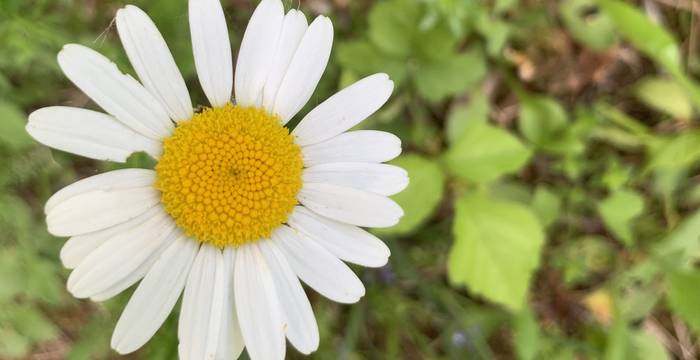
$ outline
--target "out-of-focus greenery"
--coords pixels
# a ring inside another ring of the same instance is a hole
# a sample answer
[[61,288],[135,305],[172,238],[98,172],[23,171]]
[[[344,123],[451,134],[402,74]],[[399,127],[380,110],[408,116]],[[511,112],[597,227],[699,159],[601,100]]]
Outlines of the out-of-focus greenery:
[[[697,359],[700,327],[700,181],[700,85],[700,5],[691,1],[529,0],[311,0],[284,4],[311,14],[325,13],[333,18],[337,35],[330,65],[308,108],[361,77],[376,72],[389,72],[397,87],[389,103],[360,127],[391,131],[402,137],[405,154],[395,161],[410,172],[411,186],[395,197],[407,214],[395,228],[377,230],[393,250],[389,265],[378,270],[356,269],[367,286],[367,295],[355,306],[338,305],[310,292],[321,333],[321,347],[312,357],[322,359]],[[122,1],[68,0],[0,0],[0,347],[0,358],[79,359],[116,357],[108,345],[114,323],[130,294],[99,304],[72,299],[63,288],[67,274],[57,258],[63,241],[47,234],[41,208],[51,193],[75,180],[121,166],[153,166],[143,154],[132,156],[126,165],[99,163],[51,150],[32,141],[25,132],[26,114],[39,107],[58,104],[95,107],[61,75],[54,57],[64,43],[76,42],[91,46],[115,61],[123,71],[133,74],[111,22]],[[152,17],[166,38],[197,104],[206,104],[194,74],[185,0],[136,0]],[[176,358],[176,318],[174,314],[150,343],[133,358],[170,359]],[[223,0],[235,50],[256,1]]]

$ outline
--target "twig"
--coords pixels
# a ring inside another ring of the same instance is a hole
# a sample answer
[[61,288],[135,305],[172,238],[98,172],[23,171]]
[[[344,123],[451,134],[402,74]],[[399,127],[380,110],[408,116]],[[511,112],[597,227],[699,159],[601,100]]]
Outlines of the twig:
[[683,322],[677,318],[673,317],[672,321],[675,333],[678,340],[678,343],[682,351],[683,359],[691,360],[696,358],[696,352],[694,347],[693,342],[689,334],[687,326]]

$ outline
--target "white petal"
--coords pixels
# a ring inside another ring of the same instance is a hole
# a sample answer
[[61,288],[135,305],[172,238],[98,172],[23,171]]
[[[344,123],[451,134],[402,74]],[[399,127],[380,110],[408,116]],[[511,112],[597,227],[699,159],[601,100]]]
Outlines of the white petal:
[[45,206],[46,218],[49,232],[57,236],[69,236],[89,233],[100,230],[125,222],[138,216],[158,204],[160,196],[157,190],[153,186],[155,179],[155,171],[143,169],[122,169],[94,176],[74,183],[59,191],[50,198]]
[[301,41],[297,50],[279,87],[272,112],[280,117],[284,125],[309,101],[325,69],[329,59],[333,40],[333,27],[331,22],[326,16],[319,16],[310,24]]
[[290,63],[308,26],[306,18],[302,12],[292,9],[285,15],[280,36],[272,65],[263,90],[263,107],[270,112],[272,112],[278,90],[281,83],[288,69]]
[[316,321],[309,301],[296,275],[289,265],[282,252],[274,242],[267,240],[260,240],[258,245],[271,271],[280,303],[288,324],[287,335],[292,345],[302,353],[307,355],[317,350],[319,343],[319,333]]
[[387,197],[347,187],[343,187],[329,184],[313,184],[305,183],[297,197],[304,206],[321,215],[341,222],[364,227],[390,227],[397,224],[403,215],[403,210],[394,201]]
[[126,222],[98,231],[72,237],[65,243],[61,250],[60,255],[61,260],[64,266],[69,269],[74,269],[90,254],[115,235],[128,231],[147,220],[154,215],[154,211],[148,211]]
[[221,334],[218,348],[216,354],[216,360],[223,360],[238,359],[244,348],[244,341],[241,332],[236,311],[234,295],[233,270],[234,272],[236,251],[234,247],[228,247],[223,250],[225,273],[227,277],[225,288],[224,286],[226,300],[222,325],[220,330]]
[[171,236],[164,241],[164,243],[151,253],[148,256],[142,263],[125,275],[118,281],[111,284],[110,286],[103,290],[90,296],[90,300],[94,302],[100,302],[108,300],[124,291],[143,278],[149,271],[165,249],[176,238],[171,232]]
[[88,255],[70,275],[68,281],[68,289],[74,297],[81,298],[91,297],[110,290],[113,286],[123,286],[122,280],[131,278],[132,282],[139,281],[131,276],[136,271],[155,254],[174,240],[173,232],[175,224],[162,208],[154,207],[151,211],[152,215],[145,221],[124,232],[115,235],[109,239],[97,249]]
[[393,90],[393,83],[386,74],[375,74],[358,81],[337,93],[319,105],[306,115],[292,133],[297,137],[297,144],[304,146],[322,142],[340,134],[350,129],[377,111],[389,98]]
[[160,143],[137,133],[119,122],[112,116],[90,110],[68,107],[55,106],[39,109],[30,114],[26,130],[34,139],[43,144],[59,150],[94,159],[123,162],[134,152],[144,151],[155,157],[159,157],[162,150]]
[[342,186],[350,187],[382,195],[390,196],[399,192],[406,188],[409,182],[408,173],[403,169],[393,165],[383,164],[361,163],[328,163],[311,167],[304,170],[302,178],[304,183],[325,183]]
[[351,270],[341,261],[315,242],[297,231],[285,226],[280,226],[273,235],[272,239],[284,254],[289,264],[299,278],[323,296],[340,303],[355,303],[366,293],[363,284]]
[[236,309],[242,334],[245,341],[247,351],[251,359],[263,359],[267,360],[284,359],[286,349],[284,329],[285,329],[284,316],[280,307],[272,273],[264,258],[256,244],[248,244],[238,248],[235,264],[234,279],[234,290]]
[[228,316],[230,309],[226,308],[225,290],[229,277],[224,261],[222,252],[217,248],[205,243],[200,248],[189,275],[183,297],[178,330],[180,359],[186,360],[207,359],[215,359],[220,336],[221,325],[224,316]]
[[120,72],[115,64],[97,52],[81,45],[68,44],[58,53],[58,62],[62,70],[71,81],[104,110],[115,117],[124,124],[139,133],[152,139],[159,140],[170,135],[174,127],[165,110],[157,99],[137,81],[130,76]]
[[162,103],[172,120],[179,121],[190,119],[193,113],[191,100],[183,78],[164,39],[153,22],[144,11],[133,5],[128,5],[118,11],[116,17],[116,24],[121,41],[132,65],[144,86]]
[[188,276],[191,265],[197,252],[198,246],[197,242],[179,234],[177,239],[163,252],[136,289],[120,317],[113,334],[111,342],[111,347],[121,354],[131,353],[145,344],[155,333],[169,315],[181,294]]
[[358,162],[379,163],[388,161],[398,156],[401,152],[401,142],[399,138],[392,134],[386,132],[369,130],[358,130],[344,133],[323,142],[308,146],[302,147],[304,162],[307,167],[325,163],[338,162]]
[[289,217],[288,222],[292,228],[308,236],[334,255],[340,259],[367,267],[380,267],[386,264],[390,255],[390,250],[382,241],[370,233],[360,228],[322,217],[298,205]]
[[275,54],[282,27],[284,15],[284,9],[281,0],[262,0],[254,12],[249,22],[243,37],[238,57],[235,73],[235,97],[238,104],[244,106],[261,106],[263,88],[271,68],[275,60]]
[[220,107],[231,101],[233,83],[233,73],[232,56],[227,26],[223,10],[219,0],[189,0],[189,19],[195,65],[200,83],[211,105],[215,107]]

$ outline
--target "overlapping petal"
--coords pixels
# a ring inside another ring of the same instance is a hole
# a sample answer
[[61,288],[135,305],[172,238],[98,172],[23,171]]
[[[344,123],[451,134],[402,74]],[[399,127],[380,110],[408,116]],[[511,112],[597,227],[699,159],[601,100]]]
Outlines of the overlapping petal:
[[112,116],[98,112],[85,109],[57,106],[39,109],[30,114],[26,130],[36,141],[53,148],[93,159],[123,162],[134,152],[144,151],[156,158],[160,156],[162,149],[161,143],[140,134],[119,122]]
[[190,96],[182,76],[165,41],[155,25],[145,12],[133,5],[128,5],[118,11],[116,17],[116,25],[122,43],[132,65],[142,83],[161,103],[165,108],[172,120],[181,121],[191,119],[193,112]]

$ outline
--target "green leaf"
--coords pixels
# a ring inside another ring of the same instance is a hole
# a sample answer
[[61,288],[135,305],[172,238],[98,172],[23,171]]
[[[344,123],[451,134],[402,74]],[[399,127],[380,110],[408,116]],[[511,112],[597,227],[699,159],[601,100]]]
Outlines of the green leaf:
[[519,360],[534,360],[538,354],[540,331],[537,321],[532,311],[529,307],[524,307],[517,316],[515,321],[513,339],[516,352]]
[[646,260],[638,263],[625,271],[619,278],[618,286],[620,290],[617,299],[623,317],[628,321],[633,322],[642,320],[648,317],[651,312],[664,294],[664,290],[658,280],[660,276],[661,272],[659,265],[655,260]]
[[419,3],[411,0],[391,0],[377,3],[371,10],[368,18],[369,32],[369,39],[383,52],[398,59],[404,60],[415,58],[421,62],[430,62],[440,60],[449,56],[455,49],[457,40],[444,22],[438,22],[427,28],[421,28],[420,24],[423,16],[423,11]]
[[671,357],[668,351],[661,342],[659,338],[650,334],[639,331],[632,333],[630,337],[631,343],[635,357],[635,360],[670,360]]
[[505,175],[514,173],[520,170],[529,160],[531,153],[518,139],[505,130],[486,123],[473,122],[466,127],[461,138],[446,151],[443,158],[448,169],[454,175],[467,180],[481,183],[493,181]]
[[518,122],[519,129],[523,136],[533,144],[542,150],[553,153],[574,153],[579,152],[583,149],[583,145],[577,140],[576,135],[575,128],[570,125],[566,111],[555,99],[547,97],[526,95],[521,98],[521,103],[520,116]]
[[0,356],[13,359],[17,358],[21,358],[27,354],[31,347],[31,343],[27,339],[11,329],[4,328],[0,328]]
[[392,164],[401,167],[407,171],[409,176],[410,182],[407,188],[400,193],[391,197],[404,209],[404,215],[398,224],[390,228],[379,229],[375,229],[374,232],[384,234],[407,234],[418,228],[423,222],[427,220],[442,199],[444,190],[444,175],[441,169],[435,162],[418,155],[404,155],[391,162]]
[[619,158],[615,157],[611,157],[607,159],[607,166],[604,173],[600,177],[600,181],[608,191],[614,191],[624,186],[631,179],[633,168],[627,164],[623,164]]
[[673,312],[685,320],[695,332],[700,332],[700,308],[698,305],[700,301],[700,272],[696,271],[672,271],[667,274],[666,280],[668,305]]
[[535,213],[540,220],[544,227],[547,227],[556,221],[556,219],[560,216],[561,200],[555,193],[543,186],[538,186],[533,196],[531,205]]
[[3,101],[0,101],[0,117],[2,125],[2,131],[0,131],[0,146],[4,146],[13,151],[18,151],[32,145],[33,141],[29,136],[25,129],[26,117],[22,111],[18,107],[11,103]]
[[467,52],[447,57],[443,61],[421,64],[415,75],[414,79],[417,90],[422,96],[430,101],[437,102],[449,96],[464,92],[483,79],[486,74],[486,66],[482,54],[478,49],[474,49]]
[[616,191],[598,204],[598,210],[601,217],[607,228],[620,240],[626,245],[631,246],[634,242],[633,235],[630,226],[631,221],[642,213],[644,208],[644,201],[642,196],[635,192],[630,190],[621,189]]
[[56,304],[60,301],[63,290],[62,282],[57,272],[57,263],[47,261],[36,256],[30,256],[26,262],[26,269],[27,277],[25,287],[27,294],[33,298],[38,299],[51,304]]
[[396,0],[380,2],[373,7],[368,17],[369,29],[369,37],[373,43],[386,53],[399,58],[408,58],[411,54],[413,46],[411,36],[417,27],[420,16],[420,12],[419,8],[408,1]]
[[678,85],[675,81],[667,79],[650,77],[642,80],[635,85],[635,94],[639,100],[643,102],[652,108],[678,119],[689,119],[692,115],[692,106],[690,100],[686,94],[684,89]]
[[23,270],[16,250],[7,246],[5,246],[0,254],[0,278],[4,279],[0,283],[0,303],[11,300],[18,295],[24,293],[25,289],[25,275]]
[[484,93],[479,91],[476,91],[471,95],[468,103],[464,104],[460,104],[451,109],[446,121],[445,130],[446,139],[451,143],[456,142],[463,134],[466,127],[472,122],[482,122],[484,123],[488,121],[489,107],[488,99]]
[[530,209],[517,203],[489,198],[483,195],[468,193],[459,198],[456,203],[456,209],[453,229],[455,240],[448,257],[448,277],[453,284],[464,284],[473,292],[515,311],[520,310],[524,306],[530,281],[540,261],[540,253],[544,240],[543,230],[537,218]]
[[587,9],[595,9],[596,2],[593,0],[566,0],[560,3],[559,10],[565,25],[574,38],[588,47],[597,50],[602,50],[608,48],[613,45],[616,39],[614,31],[614,26],[609,16],[603,12],[588,13]]
[[665,67],[677,69],[680,67],[680,53],[676,41],[670,33],[662,27],[655,23],[640,10],[634,6],[624,2],[616,0],[598,0],[601,7],[610,17],[620,33],[639,50]]
[[481,12],[480,16],[477,18],[476,25],[478,31],[486,40],[486,49],[488,54],[493,57],[498,57],[507,43],[512,33],[512,26],[508,23],[492,16],[486,12]]
[[700,131],[696,130],[691,130],[672,137],[656,138],[654,142],[650,143],[648,152],[651,157],[648,167],[657,170],[675,170],[684,169],[693,165],[700,161]]
[[17,332],[32,342],[39,342],[48,340],[57,335],[57,329],[54,324],[47,319],[39,310],[31,307],[19,307],[14,309],[10,321]]
[[655,249],[655,253],[667,259],[667,264],[673,264],[680,268],[687,267],[690,260],[697,253],[700,246],[700,211],[691,214],[667,236],[659,244]]
[[339,63],[346,69],[352,70],[363,76],[380,72],[387,73],[394,82],[397,88],[403,83],[407,73],[406,67],[404,62],[397,60],[383,54],[372,44],[366,41],[351,41],[353,42],[342,43],[339,45],[337,54]]
[[625,319],[622,315],[618,304],[614,304],[614,317],[607,335],[607,342],[604,357],[605,360],[628,360],[630,353],[629,328]]

